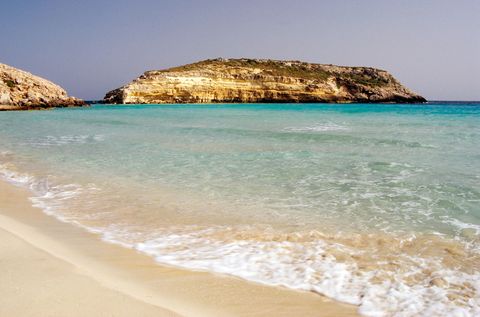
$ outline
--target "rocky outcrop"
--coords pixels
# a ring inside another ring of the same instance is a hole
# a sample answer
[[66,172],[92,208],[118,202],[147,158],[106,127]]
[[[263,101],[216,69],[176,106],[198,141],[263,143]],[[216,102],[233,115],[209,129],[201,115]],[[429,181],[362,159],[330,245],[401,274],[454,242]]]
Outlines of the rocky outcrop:
[[426,102],[424,98],[403,86],[391,75],[386,71],[368,67],[349,67],[308,63],[297,61],[284,61],[253,59],[223,59],[207,60],[183,66],[157,71],[148,71],[130,83],[107,93],[104,99],[104,103],[125,104],[188,103],[233,103],[284,102],[302,103],[311,102],[335,102],[339,103],[358,102],[396,102],[401,103]]
[[37,109],[59,107],[80,106],[85,105],[84,101],[73,97],[69,97],[64,89],[57,85],[47,80],[29,73],[4,64],[0,64],[0,110],[18,110]]

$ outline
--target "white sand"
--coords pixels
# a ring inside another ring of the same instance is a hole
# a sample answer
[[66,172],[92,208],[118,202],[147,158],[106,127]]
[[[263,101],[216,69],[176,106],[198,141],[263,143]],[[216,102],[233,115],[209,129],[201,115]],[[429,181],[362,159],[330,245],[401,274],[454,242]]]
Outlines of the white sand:
[[335,302],[316,294],[260,285],[231,277],[177,269],[159,265],[150,258],[134,251],[100,241],[97,236],[43,214],[41,210],[32,207],[28,199],[28,191],[0,181],[0,268],[1,272],[0,289],[0,316],[212,316],[356,316],[356,307]]

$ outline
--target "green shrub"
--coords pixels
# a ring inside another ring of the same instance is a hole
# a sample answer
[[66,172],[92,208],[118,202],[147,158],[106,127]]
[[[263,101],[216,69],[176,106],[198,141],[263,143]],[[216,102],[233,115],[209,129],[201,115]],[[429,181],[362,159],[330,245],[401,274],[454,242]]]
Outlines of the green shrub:
[[12,88],[16,86],[16,83],[12,80],[4,80],[5,84],[10,88]]

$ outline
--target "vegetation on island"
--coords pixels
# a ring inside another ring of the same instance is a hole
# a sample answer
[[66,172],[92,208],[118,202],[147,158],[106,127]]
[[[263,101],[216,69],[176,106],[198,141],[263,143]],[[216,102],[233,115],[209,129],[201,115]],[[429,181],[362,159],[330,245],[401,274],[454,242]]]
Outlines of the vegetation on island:
[[343,68],[339,66],[307,63],[298,61],[282,61],[263,59],[228,59],[218,58],[216,59],[210,59],[153,72],[175,72],[204,70],[210,68],[216,68],[221,67],[234,68],[261,69],[264,73],[272,76],[301,78],[311,80],[315,80],[324,81],[331,77],[334,77],[341,80],[350,80],[368,86],[383,86],[389,84],[388,80],[379,77],[376,70],[372,68],[358,67],[347,67],[352,71],[344,72],[336,72],[330,68]]
[[3,81],[5,82],[4,83],[10,88],[12,88],[16,86],[16,84],[13,80],[9,80],[7,79]]

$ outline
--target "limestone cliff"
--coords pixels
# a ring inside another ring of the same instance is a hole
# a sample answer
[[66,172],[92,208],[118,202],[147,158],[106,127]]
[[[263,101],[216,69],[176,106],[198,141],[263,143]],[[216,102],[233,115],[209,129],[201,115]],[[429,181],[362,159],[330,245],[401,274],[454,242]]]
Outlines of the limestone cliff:
[[0,63],[0,110],[17,110],[36,109],[56,107],[79,106],[86,104],[81,100],[73,97],[69,97],[64,89],[57,85],[47,80],[10,66]]
[[415,102],[426,102],[423,97],[414,93],[403,86],[391,75],[386,71],[368,67],[350,67],[308,63],[296,61],[284,61],[253,59],[223,59],[219,58],[158,71],[148,71],[130,83],[107,93],[104,99],[104,103],[146,104],[161,103],[226,103],[233,102],[246,103],[269,102]]

